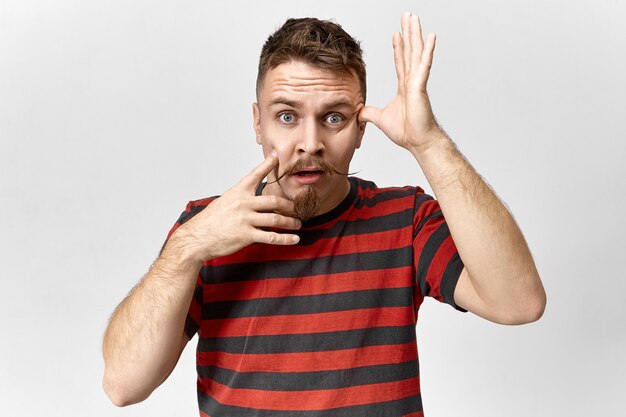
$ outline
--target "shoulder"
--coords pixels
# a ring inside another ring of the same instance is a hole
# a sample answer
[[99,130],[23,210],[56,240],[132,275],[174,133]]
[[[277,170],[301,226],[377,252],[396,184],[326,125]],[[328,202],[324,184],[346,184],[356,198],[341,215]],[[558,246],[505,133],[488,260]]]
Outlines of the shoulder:
[[389,222],[393,222],[404,225],[414,222],[414,214],[421,205],[422,199],[425,195],[420,187],[410,185],[400,186],[393,186],[379,187],[373,182],[354,177],[350,178],[356,185],[356,197],[354,201],[352,216],[362,219],[378,218],[379,219],[388,218]]
[[372,181],[366,180],[356,177],[350,177],[356,186],[357,192],[357,199],[362,204],[371,205],[380,203],[393,201],[399,203],[402,201],[413,203],[417,196],[426,196],[432,198],[426,194],[421,187],[412,185],[379,187]]
[[212,202],[216,200],[220,196],[212,196],[194,200],[188,202],[185,209],[181,214],[177,222],[179,225],[184,223],[201,211],[206,207]]
[[184,211],[182,212],[177,220],[168,232],[166,240],[161,249],[162,252],[165,245],[173,233],[183,224],[200,212],[213,201],[217,199],[220,196],[213,196],[196,200],[192,200],[188,202]]
[[197,208],[203,208],[205,207],[215,200],[221,196],[217,195],[215,196],[207,197],[196,200],[192,200],[187,203],[186,211],[187,210],[193,210]]

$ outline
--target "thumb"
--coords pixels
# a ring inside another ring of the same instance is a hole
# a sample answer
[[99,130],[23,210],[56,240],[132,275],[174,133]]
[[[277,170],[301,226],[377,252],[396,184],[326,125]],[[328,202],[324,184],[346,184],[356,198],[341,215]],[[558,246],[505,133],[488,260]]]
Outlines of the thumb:
[[361,108],[361,109],[358,115],[358,123],[361,124],[367,122],[371,122],[377,127],[379,127],[379,122],[381,113],[381,109],[374,107],[369,106],[365,106]]

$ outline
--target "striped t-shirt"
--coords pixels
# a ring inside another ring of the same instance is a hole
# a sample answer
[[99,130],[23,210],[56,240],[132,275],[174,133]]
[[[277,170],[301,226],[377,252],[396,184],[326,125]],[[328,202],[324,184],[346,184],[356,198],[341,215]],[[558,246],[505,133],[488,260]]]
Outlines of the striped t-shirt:
[[[454,289],[463,265],[437,202],[419,187],[379,188],[371,182],[350,176],[351,190],[346,198],[332,211],[305,222],[299,231],[300,242],[293,246],[251,245],[231,255],[206,261],[201,269],[187,319],[185,330],[190,339],[198,332],[197,359],[199,409],[201,417],[380,417],[423,416],[415,328],[419,307],[427,295],[463,311],[453,300]],[[190,202],[170,233],[209,204],[213,197]]]

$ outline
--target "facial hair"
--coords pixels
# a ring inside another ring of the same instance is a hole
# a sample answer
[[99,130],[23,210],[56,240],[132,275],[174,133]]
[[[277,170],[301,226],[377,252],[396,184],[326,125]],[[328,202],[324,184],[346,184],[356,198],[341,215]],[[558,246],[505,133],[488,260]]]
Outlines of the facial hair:
[[301,221],[306,221],[315,216],[321,205],[321,200],[317,191],[311,186],[307,185],[304,190],[297,195],[294,200],[294,209],[297,216]]
[[[302,191],[294,197],[294,210],[296,215],[300,220],[305,221],[315,216],[318,212],[321,205],[321,198],[315,188],[310,185],[306,185]],[[330,163],[320,158],[305,158],[297,161],[289,167],[273,181],[268,182],[268,184],[277,182],[286,175],[293,175],[306,168],[312,166],[323,172],[327,175],[340,175],[347,176],[350,174],[340,172]]]

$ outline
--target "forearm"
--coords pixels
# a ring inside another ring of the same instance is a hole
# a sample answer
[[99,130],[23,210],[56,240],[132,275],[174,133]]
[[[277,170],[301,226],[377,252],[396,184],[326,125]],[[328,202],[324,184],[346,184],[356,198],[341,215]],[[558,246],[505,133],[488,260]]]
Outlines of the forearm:
[[103,350],[105,365],[104,387],[113,402],[118,405],[125,405],[141,401],[149,396],[152,391],[161,384],[175,366],[184,345],[184,328],[186,317],[201,264],[196,261],[188,261],[183,244],[172,236],[162,253],[139,284],[114,312],[104,337]]
[[540,308],[545,302],[545,293],[529,249],[521,232],[511,214],[497,196],[464,158],[450,139],[443,132],[437,131],[433,136],[433,140],[428,148],[419,150],[411,150],[421,167],[440,205],[454,241],[476,292],[485,303],[495,310],[515,313],[530,308]]

